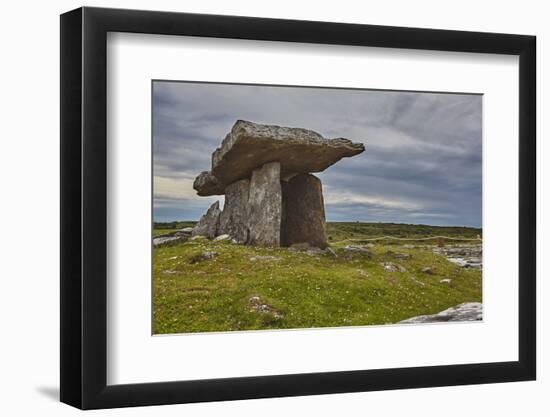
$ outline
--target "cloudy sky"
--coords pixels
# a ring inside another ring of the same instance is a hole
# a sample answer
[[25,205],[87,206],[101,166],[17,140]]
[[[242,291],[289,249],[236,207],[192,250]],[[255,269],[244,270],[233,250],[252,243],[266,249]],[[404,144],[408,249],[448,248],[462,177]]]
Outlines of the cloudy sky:
[[318,175],[323,183],[327,221],[362,221],[449,225],[481,226],[482,184],[482,97],[478,95],[421,93],[363,90],[279,87],[266,86],[155,81],[153,85],[154,212],[154,221],[198,220],[212,202],[219,200],[223,204],[223,196],[198,197],[192,187],[193,179],[202,171],[210,169],[212,153],[238,119],[262,123],[311,129],[327,137],[345,137],[365,144],[367,150],[358,156],[343,159]]

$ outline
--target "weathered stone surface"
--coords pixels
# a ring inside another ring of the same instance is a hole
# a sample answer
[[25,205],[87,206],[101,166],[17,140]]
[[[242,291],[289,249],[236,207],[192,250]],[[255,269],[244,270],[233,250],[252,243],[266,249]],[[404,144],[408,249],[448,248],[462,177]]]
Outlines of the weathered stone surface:
[[194,179],[193,187],[197,192],[198,196],[223,195],[224,193],[224,187],[211,172],[207,171],[203,171]]
[[260,261],[279,261],[283,258],[268,255],[264,256],[258,255],[256,256],[250,257],[249,260],[253,262]]
[[383,266],[385,271],[388,272],[407,272],[406,268],[400,265],[392,263],[393,262],[385,262],[381,265]]
[[154,238],[153,239],[153,246],[156,247],[162,246],[168,244],[179,242],[183,242],[187,240],[187,237],[182,235],[178,235],[174,234],[175,235],[168,235],[158,236]]
[[474,321],[481,320],[483,316],[482,311],[482,304],[478,302],[468,302],[470,303],[465,303],[455,306],[436,314],[430,315],[425,315],[414,317],[402,321],[399,323],[421,323],[444,322]]
[[250,311],[255,312],[261,313],[268,314],[272,316],[277,319],[284,317],[284,315],[282,312],[267,304],[264,304],[262,300],[259,296],[253,296],[249,298],[249,303]]
[[216,149],[212,156],[212,172],[202,172],[195,181],[194,188],[201,195],[223,194],[223,187],[238,180],[250,177],[252,171],[267,162],[278,161],[281,165],[281,177],[286,179],[297,173],[321,172],[344,157],[354,156],[364,151],[364,145],[343,138],[327,139],[312,130],[258,124],[242,120],[238,120],[223,141],[220,148]]
[[247,178],[231,184],[225,188],[225,202],[223,212],[221,213],[218,233],[223,234],[227,234],[234,238],[239,243],[247,243],[249,232],[247,219],[250,182]]
[[253,171],[250,183],[247,215],[249,234],[247,243],[251,245],[264,246],[280,246],[282,203],[282,197],[280,177],[280,162],[272,162],[265,164],[260,168]]
[[219,219],[221,212],[219,208],[219,202],[217,201],[211,205],[207,212],[203,215],[198,223],[195,227],[192,232],[192,236],[200,235],[211,239],[215,238],[218,234]]
[[461,267],[465,268],[482,269],[482,244],[476,244],[474,245],[461,245],[453,247],[434,248],[434,252],[443,255],[451,262]]
[[327,245],[325,226],[325,215],[321,181],[313,175],[309,174],[299,174],[291,179],[287,182],[282,182],[283,198],[283,213],[281,231],[282,246],[289,246],[299,243],[307,243],[312,246],[324,249]]
[[346,252],[348,252],[362,254],[372,257],[374,256],[374,253],[370,251],[370,250],[366,248],[361,246],[347,245],[341,249]]
[[206,251],[191,257],[190,262],[191,264],[202,262],[207,260],[211,260],[218,256],[218,252],[210,251]]

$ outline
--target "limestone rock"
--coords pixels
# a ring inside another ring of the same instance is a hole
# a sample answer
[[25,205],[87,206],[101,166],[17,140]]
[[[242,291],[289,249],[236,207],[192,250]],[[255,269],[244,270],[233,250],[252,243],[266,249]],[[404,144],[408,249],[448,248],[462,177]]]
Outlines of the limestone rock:
[[250,182],[247,178],[233,183],[226,187],[225,192],[225,205],[220,217],[219,234],[228,234],[234,238],[238,243],[245,243],[248,239],[249,232],[248,230],[247,211],[249,195]]
[[222,241],[230,240],[231,238],[232,237],[228,234],[222,234],[218,236],[213,240],[217,242]]
[[218,252],[210,251],[206,251],[192,257],[191,258],[189,262],[193,264],[209,260],[211,260],[218,256]]
[[274,161],[279,161],[281,165],[281,177],[285,178],[296,173],[321,172],[344,157],[354,156],[364,151],[364,145],[343,138],[327,139],[312,130],[258,124],[242,120],[238,120],[223,141],[221,145],[212,155],[212,172],[202,172],[195,181],[194,188],[202,196],[208,195],[223,194],[223,186],[230,184],[238,180],[250,177],[252,171],[266,163]]
[[187,236],[183,236],[177,235],[173,234],[175,235],[168,235],[158,236],[154,238],[153,239],[153,247],[157,247],[178,242],[184,242],[187,240]]
[[363,254],[368,256],[373,258],[374,254],[370,250],[364,247],[358,246],[346,245],[348,246],[343,247],[343,251],[347,252]]
[[224,194],[224,188],[222,184],[221,185],[217,178],[208,171],[203,171],[194,179],[193,187],[197,192],[198,196],[220,195]]
[[385,271],[388,272],[407,272],[406,268],[400,265],[392,263],[393,262],[385,262],[381,265],[383,265]]
[[283,198],[283,213],[281,231],[282,246],[290,246],[299,243],[307,243],[312,246],[323,249],[327,247],[327,241],[325,227],[325,215],[321,181],[313,175],[309,174],[298,174],[287,182],[282,182]]
[[247,243],[251,245],[264,246],[280,246],[282,203],[282,197],[280,177],[280,162],[265,163],[261,168],[259,168],[253,171],[250,183],[247,215],[249,232]]
[[192,232],[192,236],[200,235],[211,239],[215,238],[218,234],[219,219],[221,212],[219,208],[219,202],[217,201],[211,205],[207,212],[203,215],[198,223],[195,227]]
[[267,255],[263,256],[259,255],[251,257],[248,259],[253,262],[260,261],[279,261],[283,258]]
[[468,302],[470,303],[465,303],[455,306],[436,314],[430,315],[425,315],[414,317],[402,321],[399,323],[421,323],[444,322],[474,321],[482,320],[483,315],[482,312],[482,304],[478,302]]
[[267,304],[264,304],[259,296],[253,296],[249,298],[249,307],[251,312],[254,312],[268,314],[272,316],[277,319],[284,317],[284,315],[282,312]]

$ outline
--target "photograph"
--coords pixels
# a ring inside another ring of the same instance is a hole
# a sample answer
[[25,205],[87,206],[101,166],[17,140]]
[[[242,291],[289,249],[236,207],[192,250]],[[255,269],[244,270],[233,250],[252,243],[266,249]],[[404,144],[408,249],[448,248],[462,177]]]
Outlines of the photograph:
[[174,334],[262,330],[326,328],[373,325],[472,322],[482,321],[482,94],[195,82],[175,80],[152,80],[152,147],[153,151],[152,242],[153,247],[152,334]]

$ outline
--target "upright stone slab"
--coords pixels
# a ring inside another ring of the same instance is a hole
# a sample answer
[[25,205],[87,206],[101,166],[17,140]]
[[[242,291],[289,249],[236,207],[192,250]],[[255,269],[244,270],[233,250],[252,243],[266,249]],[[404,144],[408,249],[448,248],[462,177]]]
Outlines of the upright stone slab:
[[246,179],[232,183],[225,188],[225,202],[223,211],[220,216],[220,221],[218,234],[227,234],[240,243],[246,243],[249,235],[247,216],[250,184],[250,180]]
[[203,215],[198,223],[195,227],[192,232],[192,236],[198,236],[196,235],[204,236],[211,239],[217,236],[218,229],[219,225],[219,220],[221,212],[219,208],[219,202],[217,201],[211,205],[207,212]]
[[251,245],[266,246],[280,246],[280,236],[282,205],[282,197],[280,177],[280,162],[271,162],[265,164],[260,168],[254,170],[251,177],[250,184],[248,204],[248,219],[249,235],[247,243]]
[[284,247],[299,243],[306,243],[323,249],[327,247],[327,243],[325,227],[325,215],[321,181],[313,175],[309,174],[300,174],[295,176],[288,181],[282,183],[283,197],[283,220],[281,228],[281,243]]

